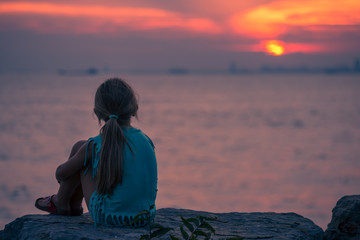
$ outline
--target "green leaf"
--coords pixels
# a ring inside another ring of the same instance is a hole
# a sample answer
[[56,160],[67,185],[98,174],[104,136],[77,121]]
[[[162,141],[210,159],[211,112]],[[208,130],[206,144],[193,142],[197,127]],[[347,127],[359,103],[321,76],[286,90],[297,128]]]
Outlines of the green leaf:
[[149,213],[149,212],[145,210],[140,212],[134,217],[134,221],[133,219],[132,224],[135,224],[143,220],[145,221],[147,219],[141,218],[145,215],[146,217]]
[[199,228],[203,228],[207,229],[213,233],[215,233],[215,229],[208,223],[206,222],[202,222],[200,226],[199,227]]
[[213,238],[211,237],[212,233],[210,231],[207,235],[207,237],[203,240],[211,240]]
[[180,239],[172,235],[170,235],[170,238],[173,240],[180,240]]
[[243,240],[243,237],[232,237],[231,238],[227,238],[224,240]]
[[184,230],[183,226],[180,226],[180,230],[182,235],[184,239],[188,239],[189,237],[188,233]]
[[156,229],[157,228],[158,229],[167,228],[161,225],[162,224],[153,223],[155,224],[151,224],[151,229]]
[[195,218],[188,218],[187,221],[190,222],[194,223],[196,225],[194,226],[199,226],[200,222],[199,219]]
[[198,230],[194,231],[194,233],[195,235],[207,237],[208,235],[208,234],[200,230]]
[[194,230],[194,228],[190,222],[186,219],[181,216],[181,219],[183,223],[190,231],[191,232],[195,231]]
[[172,228],[167,228],[163,227],[163,228],[157,230],[151,233],[150,237],[152,238],[159,237],[164,235],[168,232],[172,230]]
[[145,234],[147,235],[142,235],[139,240],[148,240],[149,239],[149,235]]

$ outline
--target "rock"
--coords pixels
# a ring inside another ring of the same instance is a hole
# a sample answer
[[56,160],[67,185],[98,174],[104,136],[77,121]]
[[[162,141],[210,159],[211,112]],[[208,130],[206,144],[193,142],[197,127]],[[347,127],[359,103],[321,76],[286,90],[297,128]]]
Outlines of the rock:
[[360,238],[360,195],[353,195],[351,196],[345,196],[340,199],[337,203],[332,212],[333,213],[331,222],[329,223],[324,235],[324,240],[359,240]]
[[[181,209],[166,208],[157,210],[156,222],[164,226],[173,228],[175,230],[158,239],[169,239],[170,234],[180,237],[179,227],[181,224],[181,215],[185,218],[199,216],[216,216],[218,221],[209,222],[216,229],[216,234],[213,239],[223,239],[236,236],[241,236],[245,239],[275,239],[279,240],[286,239],[297,240],[304,239],[323,239],[323,230],[319,227],[315,225],[312,221],[294,213],[273,213],[269,212],[265,213],[212,213]],[[5,240],[10,239],[50,239],[54,240],[73,239],[91,240],[92,239],[138,239],[143,234],[147,233],[146,228],[121,228],[98,226],[95,227],[88,213],[78,217],[70,217],[51,215],[26,215],[6,225],[4,230],[0,232],[0,237]]]

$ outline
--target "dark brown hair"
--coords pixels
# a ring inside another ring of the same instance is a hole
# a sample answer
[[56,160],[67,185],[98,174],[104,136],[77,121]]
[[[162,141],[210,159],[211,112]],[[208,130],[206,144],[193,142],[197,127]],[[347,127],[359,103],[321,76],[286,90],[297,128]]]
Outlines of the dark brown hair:
[[102,120],[106,122],[105,123],[100,132],[102,139],[101,153],[96,176],[96,189],[99,194],[112,194],[113,189],[118,183],[122,184],[123,168],[123,157],[124,147],[127,142],[121,127],[126,127],[130,126],[130,120],[132,116],[137,117],[138,103],[133,90],[126,82],[118,78],[112,78],[107,80],[99,86],[96,92],[94,111],[100,124]]

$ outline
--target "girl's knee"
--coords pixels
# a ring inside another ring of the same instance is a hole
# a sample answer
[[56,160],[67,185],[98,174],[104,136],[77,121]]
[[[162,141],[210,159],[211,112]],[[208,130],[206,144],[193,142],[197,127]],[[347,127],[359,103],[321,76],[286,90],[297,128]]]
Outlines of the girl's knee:
[[77,150],[87,142],[86,140],[81,140],[77,142],[76,142],[73,147],[73,149],[76,149]]

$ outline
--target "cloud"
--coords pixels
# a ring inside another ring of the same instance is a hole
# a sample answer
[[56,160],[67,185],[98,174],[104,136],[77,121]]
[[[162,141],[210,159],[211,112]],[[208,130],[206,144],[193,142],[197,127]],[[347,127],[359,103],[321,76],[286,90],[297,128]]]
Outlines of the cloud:
[[[193,40],[203,38],[206,46],[212,45],[208,50],[221,49],[228,53],[233,52],[266,52],[266,42],[273,40],[283,41],[285,53],[354,52],[359,50],[358,43],[360,36],[360,3],[356,0],[345,0],[341,1],[331,0],[252,0],[242,1],[230,0],[225,2],[220,0],[196,1],[186,0],[173,3],[163,0],[152,2],[144,0],[125,0],[120,2],[113,0],[108,0],[98,3],[94,0],[80,0],[75,3],[68,0],[47,2],[33,1],[23,2],[0,2],[0,32],[9,32],[20,31],[41,34],[48,33],[60,35],[92,35],[100,38],[104,36],[111,38],[126,37],[135,39],[139,37],[153,39],[159,42],[164,39],[171,40],[187,38]],[[204,43],[196,47],[203,47]],[[185,43],[179,43],[179,47]]]
[[0,17],[5,18],[7,23],[13,27],[14,25],[20,28],[29,29],[41,32],[51,32],[66,31],[72,33],[88,33],[117,32],[123,28],[133,30],[145,30],[174,28],[187,31],[200,33],[213,34],[221,33],[222,28],[209,18],[191,18],[183,16],[179,13],[155,8],[106,6],[92,5],[79,5],[67,4],[45,3],[19,2],[11,3],[0,3]]
[[236,14],[231,19],[231,24],[235,33],[249,35],[258,38],[274,38],[289,31],[294,27],[300,27],[311,30],[315,27],[323,29],[329,29],[334,26],[344,26],[346,29],[349,26],[360,25],[360,2],[356,0],[345,0],[341,1],[331,0],[296,0],[292,1],[280,0],[256,7],[256,8]]
[[346,0],[342,1],[330,0],[295,0],[291,1],[283,0],[277,0],[231,16],[230,23],[235,34],[251,37],[260,41],[256,44],[245,46],[240,44],[233,48],[241,50],[246,48],[255,51],[264,51],[266,48],[265,40],[284,40],[285,53],[289,53],[300,52],[304,53],[325,52],[331,51],[336,52],[353,49],[354,46],[350,39],[345,37],[348,32],[357,35],[356,39],[358,39],[358,35],[360,23],[360,2],[356,0]]

